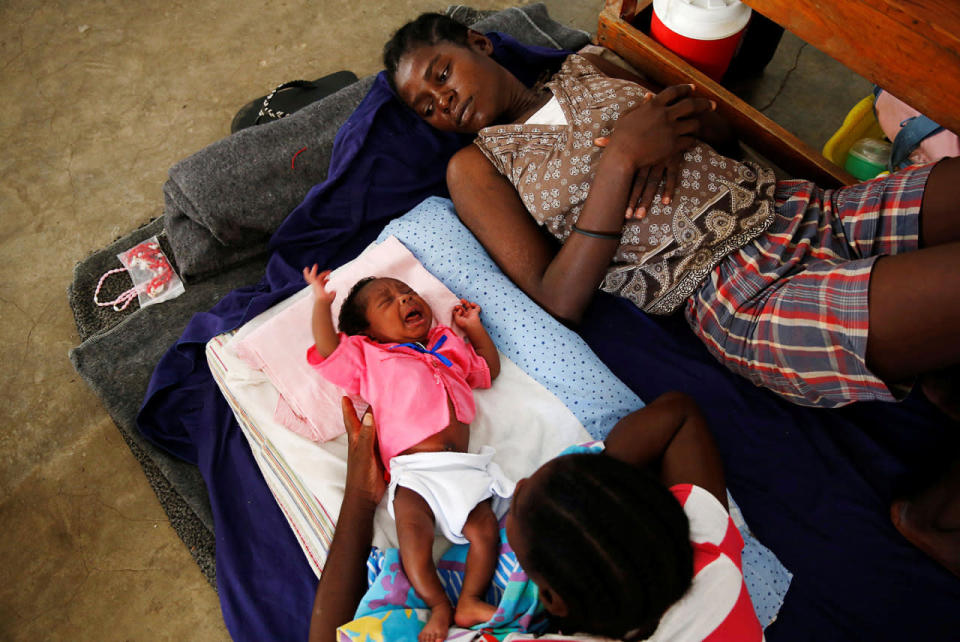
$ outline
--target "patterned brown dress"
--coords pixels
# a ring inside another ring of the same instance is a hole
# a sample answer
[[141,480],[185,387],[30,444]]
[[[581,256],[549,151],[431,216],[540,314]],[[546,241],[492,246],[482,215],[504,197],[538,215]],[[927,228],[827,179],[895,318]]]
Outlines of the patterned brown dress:
[[[660,204],[659,193],[644,219],[624,221],[621,241],[600,288],[628,299],[646,312],[666,315],[678,309],[722,259],[762,233],[774,219],[774,172],[751,163],[730,160],[702,143],[686,151],[678,183],[669,206]],[[607,77],[586,59],[574,53],[546,85],[557,98],[568,125],[511,124],[482,129],[475,142],[491,162],[515,186],[530,215],[562,243],[568,238],[587,198],[602,148],[593,145],[595,137],[611,135],[617,119],[636,105],[648,91],[633,82]]]

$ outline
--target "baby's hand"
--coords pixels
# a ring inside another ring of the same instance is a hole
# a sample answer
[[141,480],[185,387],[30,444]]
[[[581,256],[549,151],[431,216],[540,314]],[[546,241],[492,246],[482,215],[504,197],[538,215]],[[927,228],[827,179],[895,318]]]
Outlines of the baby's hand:
[[303,275],[306,282],[311,285],[316,301],[327,303],[332,303],[335,297],[335,292],[326,288],[331,271],[329,269],[318,273],[318,267],[315,263],[311,268],[303,268]]
[[483,327],[480,318],[481,307],[477,304],[462,298],[461,303],[453,308],[453,320],[461,329],[466,330],[475,327]]

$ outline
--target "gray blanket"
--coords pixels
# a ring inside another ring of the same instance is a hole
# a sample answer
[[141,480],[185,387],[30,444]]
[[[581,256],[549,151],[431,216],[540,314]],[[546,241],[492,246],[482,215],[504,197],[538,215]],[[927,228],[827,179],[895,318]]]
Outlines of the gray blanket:
[[[326,179],[335,133],[361,101],[375,79],[371,75],[281,120],[242,130],[205,148],[174,165],[164,186],[164,226],[184,282],[189,284],[264,252],[270,236],[283,220],[303,199],[310,188]],[[589,40],[586,33],[563,26],[550,19],[543,3],[491,13],[480,12],[461,6],[449,7],[448,14],[480,31],[503,31],[528,44],[558,48],[579,48]]]

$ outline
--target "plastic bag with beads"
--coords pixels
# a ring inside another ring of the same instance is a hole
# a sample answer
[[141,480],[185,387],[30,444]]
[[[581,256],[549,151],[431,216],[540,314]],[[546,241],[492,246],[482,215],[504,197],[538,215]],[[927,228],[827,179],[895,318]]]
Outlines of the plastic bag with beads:
[[[118,311],[126,308],[133,299],[137,298],[141,307],[152,305],[178,296],[184,292],[184,286],[161,248],[156,235],[117,255],[124,267],[108,271],[101,278],[94,295],[95,304],[102,306],[111,306]],[[134,287],[126,291],[113,301],[101,302],[96,299],[104,280],[113,273],[128,272]]]

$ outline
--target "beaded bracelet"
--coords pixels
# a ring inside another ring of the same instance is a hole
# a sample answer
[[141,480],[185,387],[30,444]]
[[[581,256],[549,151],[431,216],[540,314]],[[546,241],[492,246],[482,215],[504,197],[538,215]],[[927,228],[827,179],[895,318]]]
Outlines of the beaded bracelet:
[[575,223],[572,227],[572,231],[593,238],[605,240],[621,240],[621,233],[605,233],[589,231],[581,229]]

